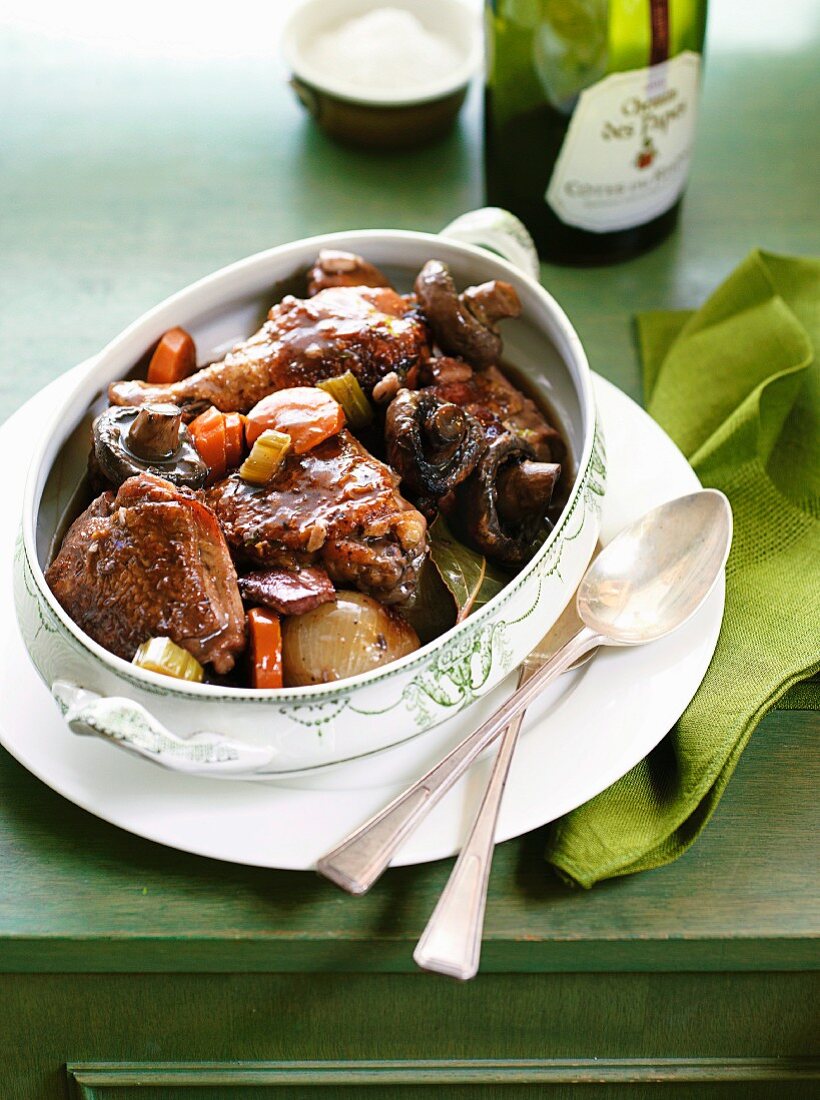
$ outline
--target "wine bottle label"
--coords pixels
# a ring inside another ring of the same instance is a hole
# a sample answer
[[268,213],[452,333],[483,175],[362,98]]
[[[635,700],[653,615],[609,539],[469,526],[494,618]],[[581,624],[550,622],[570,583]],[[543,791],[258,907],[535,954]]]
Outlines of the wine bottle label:
[[612,74],[581,92],[544,198],[563,222],[588,231],[602,233],[632,228],[650,221],[673,206],[685,187],[691,158],[697,116],[700,57],[696,52],[686,51],[667,61],[645,68]]

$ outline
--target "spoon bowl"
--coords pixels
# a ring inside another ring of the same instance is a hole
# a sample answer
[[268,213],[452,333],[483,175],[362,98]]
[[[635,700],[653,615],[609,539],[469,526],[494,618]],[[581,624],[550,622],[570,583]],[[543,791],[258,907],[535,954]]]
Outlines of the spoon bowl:
[[620,533],[593,562],[578,589],[577,608],[583,623],[613,645],[635,645],[657,640],[688,620],[708,596],[727,559],[732,537],[732,512],[727,498],[717,490],[703,490],[660,505]]

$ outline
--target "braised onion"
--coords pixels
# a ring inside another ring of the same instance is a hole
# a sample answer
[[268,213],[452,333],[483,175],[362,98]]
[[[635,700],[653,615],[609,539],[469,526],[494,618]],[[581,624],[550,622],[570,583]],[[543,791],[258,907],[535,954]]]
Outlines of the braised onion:
[[326,683],[351,677],[389,663],[417,649],[420,643],[416,632],[398,613],[380,604],[370,597],[354,591],[340,591],[333,602],[326,603],[302,615],[287,618],[283,625],[283,656],[284,680],[286,687]]

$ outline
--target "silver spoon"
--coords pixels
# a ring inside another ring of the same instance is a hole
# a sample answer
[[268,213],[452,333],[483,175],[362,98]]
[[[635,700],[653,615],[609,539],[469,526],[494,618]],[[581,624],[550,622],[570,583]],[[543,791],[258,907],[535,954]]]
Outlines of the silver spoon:
[[[590,566],[578,590],[575,604],[583,626],[556,657],[535,673],[528,682],[537,692],[563,667],[567,653],[585,652],[597,645],[631,646],[658,640],[684,624],[705,601],[725,563],[731,542],[732,518],[728,500],[718,491],[705,490],[658,507],[619,534]],[[413,954],[418,966],[465,980],[473,977],[478,970],[488,881],[494,847],[497,818],[512,756],[517,743],[520,721],[513,719],[505,730],[481,806],[447,884]]]
[[[604,637],[588,623],[542,666],[478,729],[469,735],[428,772],[317,862],[318,871],[352,894],[364,894],[386,868],[402,842],[480,754],[518,714],[522,713],[547,683],[601,644],[636,644],[649,638],[638,637],[630,641],[618,641]],[[631,559],[634,540],[639,537],[656,573],[665,570],[679,573],[691,568],[683,563],[674,569],[670,563],[696,559],[691,551],[692,533],[711,524],[718,546],[724,546],[719,566],[712,572],[703,600],[724,562],[731,533],[731,513],[723,495],[712,491],[704,491],[660,507],[616,538],[606,550],[606,562],[602,568],[603,552],[589,571],[582,585],[593,575],[604,578],[620,563],[622,552]],[[644,536],[642,529],[647,522],[650,526]],[[630,583],[639,583],[637,575]],[[620,596],[629,595],[625,588]]]

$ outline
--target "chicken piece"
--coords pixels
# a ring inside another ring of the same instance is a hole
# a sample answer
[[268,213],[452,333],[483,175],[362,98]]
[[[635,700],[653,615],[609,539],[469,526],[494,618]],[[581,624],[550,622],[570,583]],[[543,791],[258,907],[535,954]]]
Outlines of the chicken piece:
[[330,287],[347,286],[390,287],[389,281],[379,269],[358,255],[343,251],[325,249],[320,251],[316,261],[308,273],[308,295],[312,297],[321,291]]
[[564,463],[566,459],[566,448],[560,434],[547,420],[535,402],[514,386],[497,367],[493,366],[481,371],[474,371],[462,361],[449,358],[432,359],[424,368],[425,380],[430,384],[425,388],[440,398],[459,406],[478,420],[488,438],[495,438],[507,430],[529,443],[538,461],[550,463]]
[[342,286],[326,288],[307,300],[288,296],[272,308],[262,329],[232,350],[224,359],[176,383],[156,385],[134,380],[117,381],[109,386],[109,400],[116,405],[139,405],[147,401],[170,401],[187,409],[188,414],[210,404],[225,412],[246,412],[273,391],[296,386],[309,386],[351,370],[367,394],[387,374],[394,371],[406,385],[414,385],[420,366],[429,356],[427,327],[413,306],[392,289]]
[[427,549],[426,520],[397,492],[398,477],[386,466],[371,456],[349,432],[345,430],[302,455],[289,454],[271,481],[262,488],[252,487],[235,474],[207,491],[206,498],[216,514],[230,546],[239,557],[256,565],[292,568],[306,564],[319,564],[338,587],[356,588],[386,604],[400,603],[412,596]]
[[130,661],[139,645],[152,637],[169,637],[203,664],[210,663],[218,673],[229,672],[245,644],[245,617],[230,553],[213,512],[191,492],[147,473],[127,479],[116,494],[107,490],[71,525],[59,552],[46,573],[46,580],[63,608],[80,628],[107,650]]

